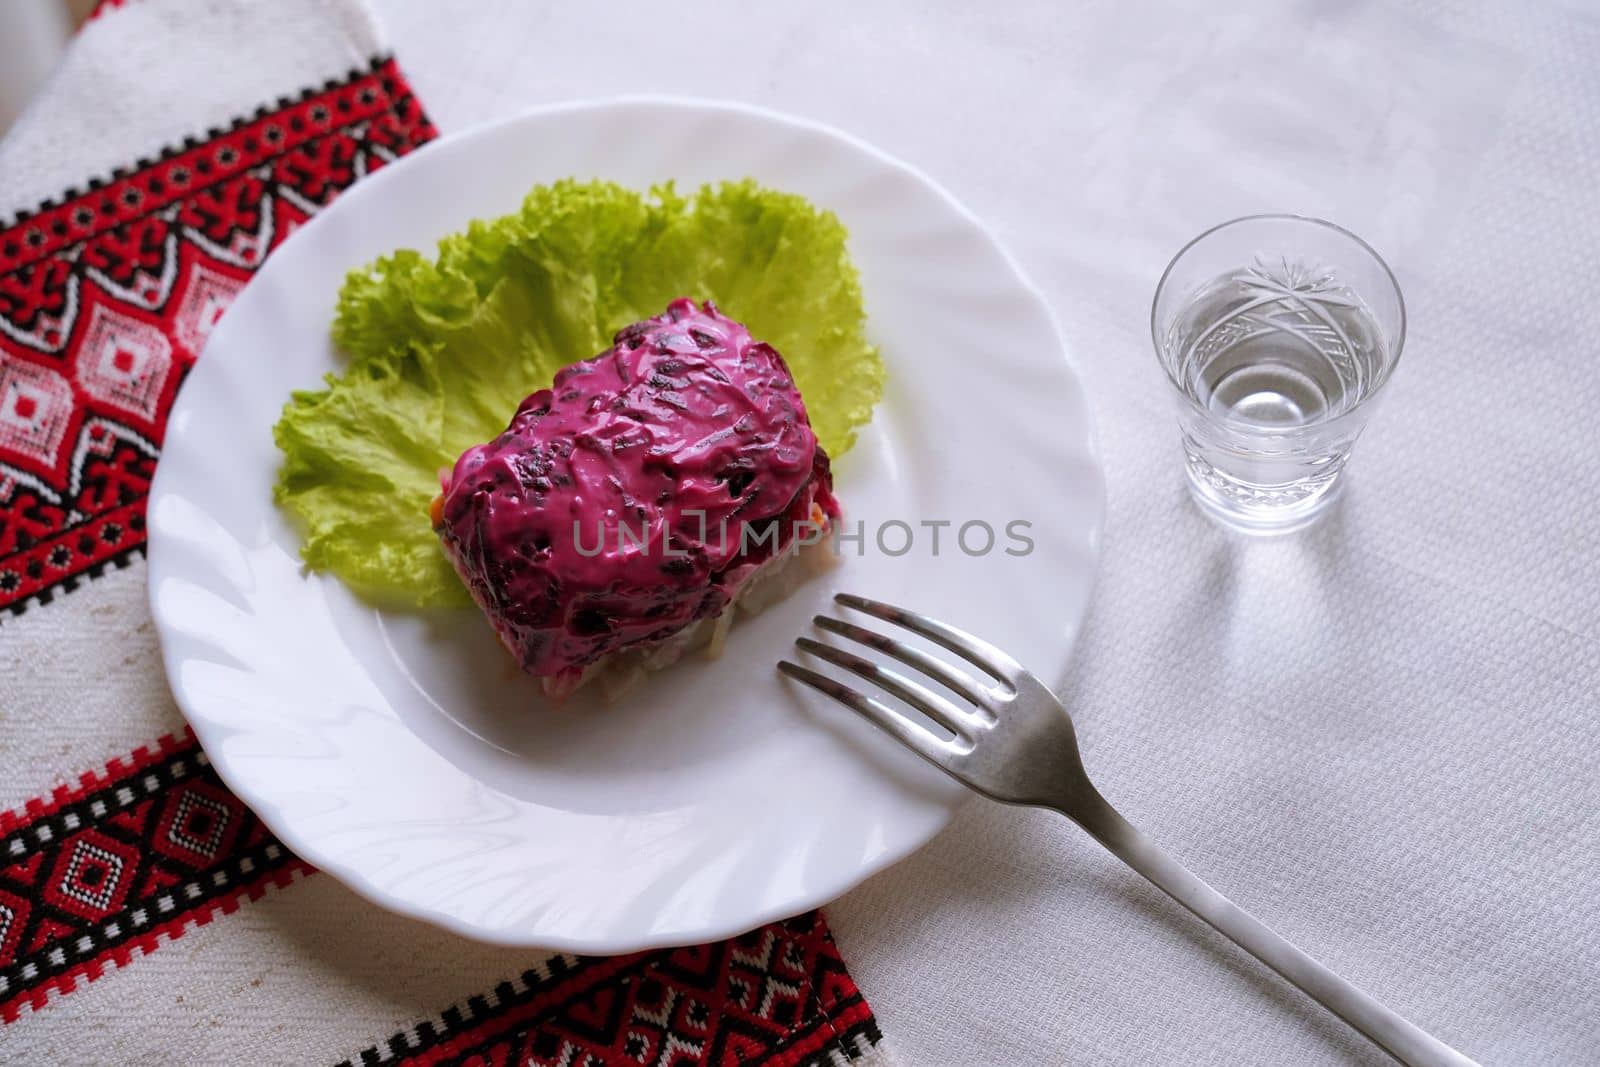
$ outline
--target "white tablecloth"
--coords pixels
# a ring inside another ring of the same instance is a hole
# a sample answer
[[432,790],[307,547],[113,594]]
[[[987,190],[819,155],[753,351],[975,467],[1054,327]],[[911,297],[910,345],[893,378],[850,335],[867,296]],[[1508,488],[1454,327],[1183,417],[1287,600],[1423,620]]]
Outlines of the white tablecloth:
[[[1600,1063],[1600,397],[1600,317],[1600,18],[1576,4],[1363,3],[1266,5],[1099,0],[1059,3],[530,4],[512,0],[378,0],[397,55],[444,131],[559,99],[644,91],[731,97],[832,122],[927,170],[993,226],[1050,298],[1092,397],[1111,497],[1100,585],[1065,689],[1092,773],[1127,814],[1192,867],[1339,971],[1488,1064]],[[898,1056],[911,1064],[1342,1064],[1386,1061],[1172,905],[1058,817],[975,802],[929,847],[829,909],[842,948]],[[1147,338],[1148,301],[1165,260],[1192,234],[1227,217],[1272,209],[1325,215],[1368,237],[1395,265],[1411,310],[1406,355],[1379,417],[1360,446],[1342,508],[1315,532],[1270,543],[1239,541],[1208,525],[1184,499],[1167,396]]]

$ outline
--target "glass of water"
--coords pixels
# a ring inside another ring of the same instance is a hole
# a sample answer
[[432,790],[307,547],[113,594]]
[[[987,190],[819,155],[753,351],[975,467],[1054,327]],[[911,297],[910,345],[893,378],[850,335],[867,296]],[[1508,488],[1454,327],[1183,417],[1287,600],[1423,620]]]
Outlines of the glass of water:
[[1198,236],[1176,255],[1157,286],[1152,313],[1152,334],[1158,356],[1177,393],[1180,429],[1191,493],[1206,512],[1229,527],[1253,533],[1285,532],[1308,525],[1336,498],[1350,453],[1401,354],[1405,329],[1404,301],[1392,273],[1376,252],[1354,234],[1323,220],[1289,215],[1259,215],[1224,223]]

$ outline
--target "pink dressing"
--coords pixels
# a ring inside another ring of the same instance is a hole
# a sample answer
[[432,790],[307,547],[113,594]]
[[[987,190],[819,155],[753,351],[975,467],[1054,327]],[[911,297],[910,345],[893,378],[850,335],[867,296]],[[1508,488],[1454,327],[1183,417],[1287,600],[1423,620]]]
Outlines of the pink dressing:
[[[445,481],[438,525],[448,556],[522,668],[537,676],[576,675],[585,666],[617,648],[663,639],[697,619],[720,614],[742,580],[775,550],[786,550],[816,504],[829,519],[837,516],[828,461],[809,424],[803,402],[780,354],[712,306],[681,298],[663,314],[620,330],[611,349],[559,371],[551,387],[525,398],[503,434],[462,454]],[[752,549],[740,530],[759,531],[775,519],[780,521],[779,538]]]

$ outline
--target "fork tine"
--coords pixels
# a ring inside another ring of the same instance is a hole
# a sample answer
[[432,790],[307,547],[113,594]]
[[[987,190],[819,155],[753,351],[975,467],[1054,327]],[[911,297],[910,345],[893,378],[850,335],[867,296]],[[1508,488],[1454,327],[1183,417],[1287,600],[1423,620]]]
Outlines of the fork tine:
[[951,759],[960,753],[954,742],[944,740],[899,712],[878,701],[815,671],[783,659],[778,664],[779,670],[786,675],[829,696],[850,708],[918,754],[946,770],[950,770]]
[[982,721],[970,711],[961,708],[910,679],[842,649],[803,636],[796,639],[797,646],[810,654],[872,682],[925,714],[958,736],[976,725],[982,725]]
[[825,615],[816,615],[813,621],[818,627],[857,642],[893,658],[925,674],[960,696],[991,711],[995,702],[988,686],[965,672],[952,667],[939,659],[911,646],[869,629]]
[[851,594],[839,593],[834,598],[837,603],[910,630],[936,643],[981,668],[998,680],[1015,686],[1026,673],[1021,664],[999,648],[975,636],[922,614]]

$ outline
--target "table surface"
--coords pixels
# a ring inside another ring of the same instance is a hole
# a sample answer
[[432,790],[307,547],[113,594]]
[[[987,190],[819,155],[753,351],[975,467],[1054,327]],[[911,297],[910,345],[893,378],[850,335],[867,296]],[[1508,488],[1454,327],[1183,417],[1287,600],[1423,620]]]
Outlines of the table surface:
[[[1111,499],[1100,585],[1064,689],[1092,772],[1123,811],[1197,871],[1334,968],[1488,1064],[1600,1061],[1600,445],[1593,292],[1600,277],[1600,19],[1579,7],[1464,3],[1246,5],[1129,1],[754,5],[532,4],[502,0],[378,0],[377,9],[419,94],[446,132],[550,101],[648,90],[742,99],[836,124],[925,169],[991,225],[1049,297],[1092,398]],[[910,1064],[1070,1063],[1338,1064],[1387,1062],[1050,815],[973,802],[934,844],[830,907],[840,944],[900,1057]],[[1284,210],[1327,216],[1369,238],[1393,263],[1411,308],[1406,354],[1378,417],[1357,450],[1346,500],[1316,531],[1268,543],[1238,540],[1207,524],[1184,498],[1170,410],[1147,336],[1148,302],[1164,262],[1190,236],[1225,217]]]

